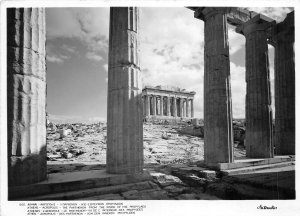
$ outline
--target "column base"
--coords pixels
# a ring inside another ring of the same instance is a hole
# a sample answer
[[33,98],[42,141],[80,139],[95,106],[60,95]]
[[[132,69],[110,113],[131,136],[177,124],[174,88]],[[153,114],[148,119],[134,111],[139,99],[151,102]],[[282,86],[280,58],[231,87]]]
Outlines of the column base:
[[8,165],[8,185],[11,186],[26,185],[36,183],[45,180],[47,176],[47,167],[46,154],[35,154],[37,155],[19,156],[12,156],[9,158]]

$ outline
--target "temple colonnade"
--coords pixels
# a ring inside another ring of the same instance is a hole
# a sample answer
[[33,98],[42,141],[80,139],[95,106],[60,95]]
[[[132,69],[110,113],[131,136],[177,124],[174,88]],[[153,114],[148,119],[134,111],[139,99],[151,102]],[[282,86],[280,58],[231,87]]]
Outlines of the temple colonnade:
[[142,94],[143,112],[144,118],[152,117],[156,117],[157,119],[162,118],[166,119],[166,117],[170,119],[179,118],[194,118],[194,98],[195,92],[190,92],[173,87],[163,87],[159,86],[155,87],[146,86],[143,90]]
[[[194,12],[195,18],[204,21],[204,136],[204,156],[206,164],[225,163],[234,163],[233,152],[232,107],[230,76],[230,63],[228,37],[228,23],[235,26],[237,32],[244,35],[246,39],[246,81],[247,85],[246,102],[246,151],[247,157],[256,158],[270,158],[274,156],[274,143],[276,155],[295,154],[295,70],[294,47],[294,12],[289,13],[284,21],[279,23],[265,16],[239,8],[205,7],[190,7]],[[46,58],[45,44],[46,40],[45,9],[41,8],[8,8],[7,13],[7,92],[8,179],[9,186],[26,185],[45,180],[47,176],[46,141]],[[192,97],[170,97],[153,94],[152,105],[149,95],[143,98],[141,73],[139,53],[139,9],[135,7],[111,7],[110,12],[108,85],[107,142],[107,164],[106,168],[108,173],[128,174],[143,172],[143,105],[146,115],[158,115],[162,115],[178,117],[193,117],[193,102]],[[268,43],[275,46],[275,139],[273,139],[273,131],[268,54]],[[163,103],[158,104],[157,96]]]

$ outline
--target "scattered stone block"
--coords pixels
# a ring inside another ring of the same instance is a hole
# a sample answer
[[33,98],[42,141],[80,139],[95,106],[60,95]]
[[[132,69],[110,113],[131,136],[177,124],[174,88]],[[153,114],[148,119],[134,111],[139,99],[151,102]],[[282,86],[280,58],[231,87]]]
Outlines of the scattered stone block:
[[196,200],[200,198],[198,194],[192,193],[185,193],[187,194],[182,194],[177,197],[176,198],[176,199],[181,200]]
[[183,183],[178,177],[170,175],[168,175],[161,173],[150,173],[150,175],[154,178],[154,182],[156,182],[162,187],[164,187],[175,184],[182,184],[183,186]]
[[135,200],[139,198],[138,193],[138,191],[136,190],[129,190],[131,191],[127,191],[122,193],[122,197],[126,198],[124,199]]
[[169,185],[171,186],[167,186],[163,188],[164,190],[168,192],[170,196],[176,196],[182,193],[187,190],[187,188],[183,186],[179,185]]

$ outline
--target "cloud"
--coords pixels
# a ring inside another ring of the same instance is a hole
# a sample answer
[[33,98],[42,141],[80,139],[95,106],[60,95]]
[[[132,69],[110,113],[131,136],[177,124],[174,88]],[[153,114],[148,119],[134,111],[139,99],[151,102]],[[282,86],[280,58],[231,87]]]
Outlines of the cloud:
[[[192,91],[196,91],[194,104],[196,117],[203,117],[203,84],[204,62],[204,22],[194,18],[193,11],[183,8],[158,8],[140,7],[140,52],[142,75],[144,85],[162,85],[177,86]],[[47,38],[50,42],[47,46],[47,60],[51,62],[60,63],[78,53],[77,47],[64,45],[60,47],[51,47],[51,40],[63,38],[68,38],[76,39],[84,45],[86,49],[80,54],[87,59],[98,62],[102,62],[102,66],[107,72],[108,68],[107,61],[108,44],[109,12],[109,8],[52,8],[46,10],[47,14]],[[239,66],[238,62],[231,62],[231,79],[233,110],[234,117],[244,117],[246,85],[245,80],[245,67]],[[232,26],[229,26],[229,47],[230,55],[237,54],[239,50],[245,49],[245,40],[244,36],[237,34]],[[284,19],[286,13],[290,12],[292,8],[250,8],[248,9],[265,14],[279,21]],[[272,87],[274,82],[271,75]],[[269,70],[273,73],[273,67]]]
[[[100,61],[103,57],[107,55],[108,47],[108,40],[109,18],[109,8],[46,8],[47,32],[47,39],[51,40],[59,38],[73,38],[80,40],[87,48],[87,52],[84,56],[90,60]],[[61,47],[70,52],[76,52],[76,49],[71,47]]]
[[80,38],[84,40],[101,35],[108,37],[108,30],[109,24],[108,20],[109,14],[109,8],[46,8],[47,33],[47,37],[51,38],[64,37],[73,37]]
[[99,54],[98,56],[97,53],[93,52],[87,52],[86,54],[86,58],[91,60],[94,61],[98,62],[99,61],[103,60],[103,56],[102,58]]
[[231,83],[232,103],[232,107],[233,117],[236,118],[245,118],[245,101],[246,91],[245,72],[245,67],[239,66],[238,67],[235,63],[231,62],[230,65]]
[[77,51],[76,47],[67,45],[65,44],[64,43],[61,47],[62,49],[68,53],[71,53],[76,54],[74,53],[78,54],[78,49]]
[[176,86],[189,91],[196,91],[194,103],[195,115],[201,115],[203,108],[203,84],[203,56],[204,26],[203,22],[194,18],[192,11],[185,8],[141,8],[140,15],[140,31],[141,41],[140,50],[142,74],[144,85],[151,85]]
[[287,13],[291,12],[293,9],[294,8],[284,7],[248,7],[247,9],[251,11],[256,11],[254,12],[260,13],[266,15],[271,18],[279,22],[283,21],[285,18]]
[[103,67],[106,73],[107,71],[108,73],[108,64],[104,64]]
[[234,55],[236,52],[245,47],[245,37],[242,35],[235,32],[235,27],[228,25],[229,26],[228,30],[228,34],[229,48],[230,55]]
[[61,63],[65,60],[56,56],[53,56],[47,55],[47,58],[46,58],[48,62],[57,63]]
[[47,54],[46,58],[48,62],[57,63],[62,63],[66,60],[70,59],[72,54],[76,52],[75,49],[76,48],[70,47],[66,45],[60,47],[56,47],[54,44],[50,43],[48,43],[46,47],[46,54]]

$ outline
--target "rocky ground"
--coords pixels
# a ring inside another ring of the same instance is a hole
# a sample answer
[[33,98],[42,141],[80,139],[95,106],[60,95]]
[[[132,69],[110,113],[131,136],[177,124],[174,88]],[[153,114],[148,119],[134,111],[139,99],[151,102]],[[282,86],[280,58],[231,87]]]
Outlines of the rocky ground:
[[[166,122],[155,122],[157,123],[144,122],[144,166],[153,179],[143,182],[109,186],[104,188],[88,189],[82,192],[80,191],[71,192],[70,199],[90,199],[94,200],[101,199],[109,200],[118,199],[141,200],[145,199],[150,200],[169,199],[173,200],[224,199],[264,199],[293,198],[295,192],[292,187],[287,189],[283,186],[278,189],[278,185],[275,189],[273,183],[278,181],[278,171],[274,170],[274,173],[253,174],[253,180],[245,183],[243,176],[234,180],[224,177],[220,172],[203,168],[204,144],[203,135],[203,126],[184,122],[177,124],[173,124]],[[84,171],[101,170],[105,169],[106,159],[106,135],[107,131],[105,123],[91,124],[50,124],[46,127],[48,132],[47,141],[48,173],[64,173]],[[245,131],[243,124],[239,122],[233,122],[234,132],[234,155],[236,159],[245,157],[244,137]],[[283,183],[287,182],[286,178],[293,179],[294,174],[294,170],[283,170],[282,181]],[[262,183],[256,183],[259,179],[263,179]],[[63,199],[67,199],[67,195],[63,193]],[[265,185],[268,179],[272,183]],[[275,173],[275,177],[271,175]],[[243,178],[241,182],[239,178]],[[74,198],[74,193],[77,194]]]
[[[105,165],[106,161],[106,125],[101,123],[88,125],[82,124],[66,124],[56,125],[52,124],[48,125],[47,150],[48,161],[54,161],[66,163],[95,162],[101,165]],[[186,134],[189,132],[188,128],[194,128],[194,126],[185,124],[174,125],[164,124],[158,124],[144,123],[144,164],[149,167],[157,165],[172,164],[194,164],[199,161],[203,160],[204,150],[203,134],[196,134],[197,136]],[[243,157],[245,154],[245,149],[236,143],[235,146],[235,157]]]
[[[203,127],[184,123],[172,125],[165,122],[159,122],[155,124],[145,122],[144,125],[144,160],[145,166],[153,178],[153,180],[147,183],[145,187],[139,186],[141,190],[124,189],[122,193],[115,193],[92,197],[87,197],[87,199],[178,199],[207,199],[220,199],[212,194],[205,193],[207,185],[210,180],[197,171],[197,163],[203,160],[204,152]],[[48,133],[47,140],[48,173],[61,173],[73,171],[84,171],[101,169],[105,169],[106,159],[106,124],[59,124],[55,125],[50,123],[47,128]],[[245,149],[236,143],[235,146],[235,157],[241,157],[245,156]]]

